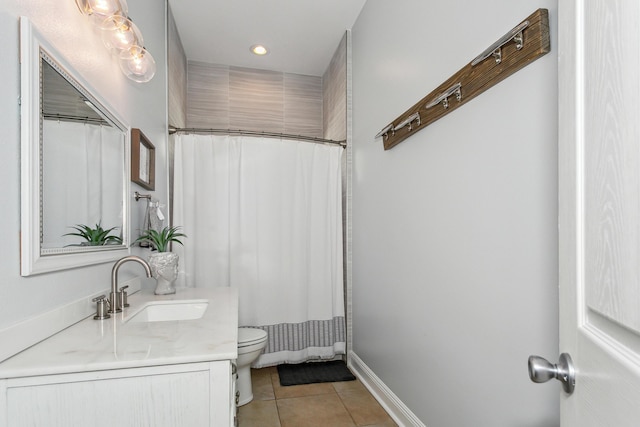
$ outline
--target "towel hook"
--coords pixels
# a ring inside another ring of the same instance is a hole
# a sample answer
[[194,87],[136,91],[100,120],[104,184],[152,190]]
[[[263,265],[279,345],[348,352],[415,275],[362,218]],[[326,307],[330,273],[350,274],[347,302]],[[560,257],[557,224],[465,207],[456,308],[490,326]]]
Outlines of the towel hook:
[[376,138],[383,136],[385,140],[389,138],[388,132],[390,131],[392,132],[392,136],[395,135],[395,130],[393,124],[394,123],[391,123],[380,131],[375,137]]
[[413,129],[412,124],[415,121],[417,121],[417,126],[420,126],[421,123],[419,111],[410,116],[405,119],[396,126],[394,126],[394,132],[408,125],[408,131],[410,131]]
[[138,201],[141,199],[147,199],[151,200],[151,195],[149,194],[142,194],[137,191],[135,191],[135,200]]
[[432,101],[425,105],[425,108],[428,109],[433,107],[441,103],[446,110],[449,106],[449,102],[448,98],[453,95],[455,95],[457,101],[460,102],[462,98],[461,87],[461,83],[457,83],[452,86],[435,98]]
[[523,31],[529,26],[529,21],[526,20],[511,30],[479,55],[470,63],[473,67],[492,55],[495,59],[496,64],[502,62],[502,54],[501,50],[503,46],[511,41],[515,42],[517,50],[521,50],[524,45]]

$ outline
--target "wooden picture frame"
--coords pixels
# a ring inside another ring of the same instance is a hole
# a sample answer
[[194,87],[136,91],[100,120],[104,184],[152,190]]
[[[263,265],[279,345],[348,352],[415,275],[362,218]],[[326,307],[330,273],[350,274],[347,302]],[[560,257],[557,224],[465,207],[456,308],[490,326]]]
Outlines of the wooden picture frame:
[[132,128],[131,133],[131,181],[148,190],[155,191],[155,147],[141,131],[140,129]]

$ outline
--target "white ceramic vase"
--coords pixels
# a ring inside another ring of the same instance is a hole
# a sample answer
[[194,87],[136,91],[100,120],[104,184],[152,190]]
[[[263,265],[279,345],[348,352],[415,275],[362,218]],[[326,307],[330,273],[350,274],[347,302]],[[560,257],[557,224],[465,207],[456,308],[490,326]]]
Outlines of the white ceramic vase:
[[155,291],[156,295],[172,294],[176,293],[175,282],[177,278],[178,270],[178,264],[179,258],[177,254],[170,252],[154,252],[149,257],[149,262],[152,272],[152,276],[156,279],[157,283]]

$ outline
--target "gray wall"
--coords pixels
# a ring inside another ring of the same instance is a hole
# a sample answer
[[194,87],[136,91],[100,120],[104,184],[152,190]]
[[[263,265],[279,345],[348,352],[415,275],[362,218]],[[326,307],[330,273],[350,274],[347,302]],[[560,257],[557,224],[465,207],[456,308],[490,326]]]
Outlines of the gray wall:
[[[3,95],[0,99],[0,115],[3,121],[3,142],[0,146],[0,212],[0,241],[2,245],[0,264],[0,330],[109,287],[111,263],[24,278],[20,276],[20,149],[19,66],[18,19],[20,15],[29,17],[35,26],[98,91],[130,125],[141,129],[156,147],[156,197],[166,202],[167,89],[165,43],[165,2],[153,0],[140,0],[129,2],[130,14],[143,33],[146,47],[154,56],[158,69],[153,80],[146,84],[137,84],[127,79],[121,72],[117,63],[103,46],[100,35],[80,13],[73,1],[29,0],[0,0],[0,32],[3,42],[3,60],[0,64],[0,79],[3,83]],[[132,196],[133,212],[133,229],[137,228],[145,206],[137,206]],[[132,184],[131,190],[146,191]],[[130,269],[136,276],[139,271]],[[123,270],[125,279],[128,271]]]
[[187,91],[187,61],[183,46],[179,35],[171,9],[169,7],[168,20],[167,49],[168,69],[168,119],[169,125],[180,128],[186,127]]
[[[369,0],[353,29],[353,352],[429,427],[538,427],[559,425],[558,384],[535,385],[527,379],[527,356],[538,353],[551,359],[558,358],[557,169],[557,1],[463,0],[438,1],[401,0],[397,1]],[[550,10],[552,52],[387,152],[373,136],[540,6]]]

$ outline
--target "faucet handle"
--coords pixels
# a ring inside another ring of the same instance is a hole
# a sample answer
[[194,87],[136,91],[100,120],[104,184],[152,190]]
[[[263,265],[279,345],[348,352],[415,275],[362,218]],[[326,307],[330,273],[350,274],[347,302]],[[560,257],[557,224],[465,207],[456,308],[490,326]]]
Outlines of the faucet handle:
[[119,290],[119,296],[121,304],[121,307],[129,307],[130,305],[127,300],[128,296],[126,289],[130,287],[127,285],[122,287]]
[[109,302],[105,295],[101,295],[97,297],[92,299],[92,302],[97,302],[96,313],[93,319],[99,320],[103,320],[111,317],[107,311]]

